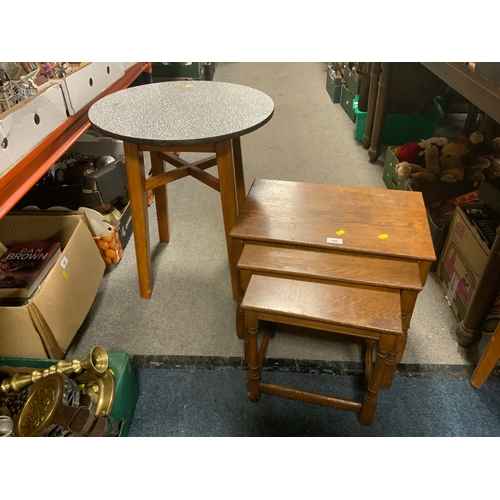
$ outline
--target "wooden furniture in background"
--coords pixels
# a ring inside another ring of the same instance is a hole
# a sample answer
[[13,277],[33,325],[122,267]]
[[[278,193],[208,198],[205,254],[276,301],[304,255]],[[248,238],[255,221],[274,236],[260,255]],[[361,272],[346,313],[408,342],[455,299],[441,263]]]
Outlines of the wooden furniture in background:
[[492,247],[483,273],[463,319],[457,326],[456,331],[459,346],[466,348],[470,347],[480,341],[482,337],[482,328],[486,318],[500,292],[500,227],[498,227],[496,237]]
[[370,83],[365,131],[362,140],[362,144],[368,151],[370,162],[376,162],[382,152],[381,141],[383,136],[387,113],[410,115],[416,115],[425,114],[431,105],[437,90],[439,79],[429,70],[420,63],[390,63],[386,62],[378,63],[374,62],[371,66]]
[[[147,190],[154,189],[160,241],[169,242],[167,194],[166,184],[190,175],[220,193],[228,256],[232,255],[229,233],[246,196],[241,152],[240,137],[261,127],[271,119],[274,111],[274,103],[269,97],[260,91],[236,84],[207,81],[185,82],[164,82],[128,89],[109,96],[97,102],[89,111],[90,120],[95,128],[105,135],[123,140],[134,234],[140,294],[141,298],[150,298],[152,293],[152,276],[147,206]],[[206,153],[216,153],[192,164],[167,151]],[[142,158],[143,152],[151,152],[152,176],[146,179]],[[236,280],[236,268],[229,259],[234,299],[237,295]],[[218,178],[204,171],[216,164],[218,169]],[[165,171],[165,161],[174,166],[175,170]]]

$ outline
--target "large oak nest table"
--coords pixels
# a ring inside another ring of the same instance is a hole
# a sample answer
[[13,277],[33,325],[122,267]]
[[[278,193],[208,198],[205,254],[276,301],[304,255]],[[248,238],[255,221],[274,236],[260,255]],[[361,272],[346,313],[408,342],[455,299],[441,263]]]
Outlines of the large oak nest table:
[[[261,179],[255,179],[230,234],[233,241],[233,262],[237,269],[238,305],[236,322],[238,338],[244,339],[244,358],[249,367],[247,389],[250,401],[259,402],[261,392],[358,413],[361,424],[370,425],[375,415],[379,389],[390,389],[397,366],[404,353],[409,325],[418,294],[422,290],[435,255],[422,194],[415,192]],[[262,381],[262,370],[268,346],[276,324],[305,327],[304,336],[308,336],[308,329],[316,329],[365,340],[365,392],[362,402]],[[262,322],[264,327],[262,341],[259,346],[258,337]]]
[[[176,81],[156,83],[125,89],[101,99],[89,109],[89,119],[94,128],[103,134],[124,141],[124,151],[133,224],[140,293],[142,298],[150,298],[152,293],[152,282],[147,195],[148,190],[154,189],[160,242],[169,242],[167,194],[166,184],[187,176],[192,176],[220,193],[228,256],[232,255],[229,233],[244,202],[246,194],[243,171],[240,137],[261,127],[271,119],[274,111],[274,104],[271,98],[259,91],[242,85],[209,81]],[[216,153],[212,156],[190,164],[172,152]],[[142,152],[151,152],[152,175],[147,178],[142,159]],[[237,297],[236,278],[236,269],[229,258],[229,263],[234,297]],[[204,170],[217,165],[218,178]],[[165,162],[173,165],[176,169],[166,171]]]

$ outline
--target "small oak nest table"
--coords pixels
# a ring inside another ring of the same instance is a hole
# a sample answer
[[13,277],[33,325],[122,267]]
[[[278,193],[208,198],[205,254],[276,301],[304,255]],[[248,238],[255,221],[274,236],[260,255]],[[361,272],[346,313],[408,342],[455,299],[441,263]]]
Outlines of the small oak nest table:
[[[231,260],[231,240],[229,233],[246,198],[242,161],[240,137],[261,127],[271,119],[274,111],[274,104],[271,98],[259,91],[242,85],[209,81],[175,81],[150,84],[122,90],[105,97],[94,104],[89,111],[89,120],[95,129],[105,135],[124,141],[124,151],[133,224],[140,293],[141,298],[150,298],[152,293],[152,280],[148,218],[147,190],[154,190],[160,242],[169,242],[167,193],[166,184],[187,176],[192,176],[220,193],[225,233],[234,298],[237,298],[236,269]],[[190,164],[171,152],[195,152],[216,154]],[[142,153],[147,151],[151,154],[152,175],[147,178],[142,160]],[[205,169],[217,165],[218,177],[209,174]],[[176,168],[166,171],[165,162]]]

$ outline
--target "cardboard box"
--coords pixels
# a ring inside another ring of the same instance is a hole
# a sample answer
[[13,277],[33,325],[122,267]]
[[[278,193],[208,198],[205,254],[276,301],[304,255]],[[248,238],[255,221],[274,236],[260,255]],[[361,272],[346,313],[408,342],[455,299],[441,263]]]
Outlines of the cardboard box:
[[10,168],[67,120],[66,106],[62,91],[61,85],[57,83],[47,87],[43,90],[18,104],[0,115],[0,176],[4,175]]
[[[123,351],[118,351],[114,352],[108,352],[108,366],[114,377],[115,381],[115,398],[110,415],[116,424],[121,425],[121,437],[125,437],[128,435],[132,419],[139,395],[139,391],[138,382],[131,365],[130,359],[127,353]],[[0,367],[5,366],[15,368],[46,369],[55,364],[58,360],[14,358],[7,357],[5,358],[0,358]]]
[[88,227],[84,213],[75,213],[47,212],[43,213],[11,213],[0,220],[0,240],[7,246],[19,241],[28,240],[47,239],[61,242],[62,254],[39,288],[26,305],[14,307],[0,306],[0,356],[11,357],[61,359],[84,320],[95,298],[104,272],[105,266]]
[[125,71],[129,69],[134,66],[138,62],[119,62],[120,67]]
[[122,65],[117,62],[93,62],[80,68],[61,79],[57,80],[61,85],[65,101],[68,115],[73,115],[75,114],[114,83],[124,76],[124,70]]
[[476,203],[457,206],[444,248],[437,268],[436,275],[442,290],[457,320],[462,321],[469,305],[477,289],[478,285],[487,263],[490,252],[487,244],[481,238],[478,232],[468,218],[463,210],[466,206],[480,206]]
[[500,177],[495,179],[486,179],[483,181],[481,183],[479,191],[479,197],[485,204],[489,206],[498,213],[500,213]]
[[426,211],[432,240],[437,260],[431,264],[430,271],[437,271],[438,263],[444,247],[451,223],[451,218],[443,218],[433,217],[432,211],[427,208]]
[[123,141],[104,136],[90,128],[62,155],[58,162],[63,162],[69,159],[84,160],[92,162],[96,159],[102,156],[112,156],[115,160],[124,159],[124,154]]

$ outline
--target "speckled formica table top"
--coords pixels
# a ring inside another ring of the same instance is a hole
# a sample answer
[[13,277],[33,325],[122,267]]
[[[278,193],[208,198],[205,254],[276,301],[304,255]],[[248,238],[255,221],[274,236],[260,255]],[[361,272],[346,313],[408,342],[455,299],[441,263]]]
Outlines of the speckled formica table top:
[[231,139],[248,133],[259,128],[272,118],[274,110],[274,104],[271,98],[258,90],[236,84],[208,81],[175,81],[150,84],[121,90],[101,99],[90,108],[88,114],[90,122],[102,134],[129,142],[165,146],[197,144]]

